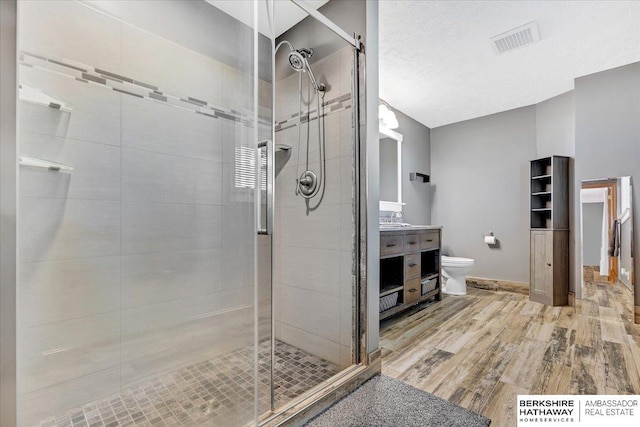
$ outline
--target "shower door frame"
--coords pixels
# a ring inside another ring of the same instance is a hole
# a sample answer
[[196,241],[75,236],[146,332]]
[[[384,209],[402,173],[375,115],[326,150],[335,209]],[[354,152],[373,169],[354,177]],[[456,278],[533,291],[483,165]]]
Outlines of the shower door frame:
[[[311,17],[349,44],[353,50],[353,76],[351,89],[353,114],[353,135],[354,201],[354,271],[352,345],[353,351],[352,364],[336,374],[328,384],[315,386],[312,393],[307,392],[281,407],[275,407],[273,388],[274,383],[275,337],[275,314],[273,296],[273,284],[274,256],[271,257],[271,411],[261,414],[258,424],[262,427],[276,426],[286,422],[293,422],[308,418],[310,413],[316,413],[319,407],[328,407],[341,397],[340,390],[351,390],[377,372],[378,357],[371,358],[367,351],[368,346],[367,331],[367,294],[366,277],[367,259],[366,255],[367,237],[366,155],[366,141],[361,140],[361,100],[365,99],[360,91],[364,89],[360,82],[366,78],[366,73],[360,62],[365,47],[359,34],[355,33],[351,36],[345,31],[317,10],[307,5],[304,1],[289,0]],[[272,170],[267,172],[267,176],[273,179],[272,185],[267,184],[267,202],[272,207],[267,209],[267,229],[258,229],[258,234],[270,234],[271,240],[271,255],[274,251],[273,234],[267,232],[270,220],[274,220],[275,179]],[[272,37],[272,107],[275,113],[275,37]],[[272,126],[271,141],[260,141],[270,155],[274,155],[275,137],[275,122]],[[268,9],[274,0],[266,0]],[[273,165],[273,161],[267,163]]]
[[0,168],[0,426],[17,425],[16,348],[17,241],[17,141],[16,137],[17,99],[17,0],[0,0],[0,95]]

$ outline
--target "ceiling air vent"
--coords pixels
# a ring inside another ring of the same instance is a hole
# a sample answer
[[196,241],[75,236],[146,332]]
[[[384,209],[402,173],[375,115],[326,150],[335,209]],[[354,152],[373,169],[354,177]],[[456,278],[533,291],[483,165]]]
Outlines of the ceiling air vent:
[[515,28],[503,33],[490,38],[494,50],[499,54],[519,48],[536,42],[540,40],[537,22],[534,21]]

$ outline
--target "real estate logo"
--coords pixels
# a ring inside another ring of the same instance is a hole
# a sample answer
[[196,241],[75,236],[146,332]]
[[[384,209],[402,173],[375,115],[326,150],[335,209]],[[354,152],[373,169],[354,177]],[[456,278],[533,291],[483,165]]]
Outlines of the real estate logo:
[[518,395],[518,418],[519,423],[562,423],[573,423],[577,418],[577,414],[575,401],[571,399],[544,398],[544,396],[537,398],[523,398]]
[[640,425],[640,396],[592,395],[573,396],[569,395],[518,395],[516,407],[517,427],[533,426],[537,427],[575,425],[582,427],[598,427],[609,422],[615,422],[616,427],[628,427]]

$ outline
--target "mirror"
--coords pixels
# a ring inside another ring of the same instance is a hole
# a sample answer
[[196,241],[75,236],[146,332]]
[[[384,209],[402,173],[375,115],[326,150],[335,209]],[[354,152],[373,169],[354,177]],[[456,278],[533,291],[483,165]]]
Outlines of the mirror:
[[402,211],[402,144],[403,136],[399,133],[381,126],[379,129],[379,149],[380,155],[379,159],[380,173],[380,211]]
[[[599,297],[608,300],[610,295],[620,296],[627,303],[633,305],[634,282],[633,259],[632,179],[628,176],[582,181],[580,196],[581,222],[582,285],[583,298],[589,297],[595,293],[611,289],[611,293]],[[596,286],[604,284],[609,287]]]

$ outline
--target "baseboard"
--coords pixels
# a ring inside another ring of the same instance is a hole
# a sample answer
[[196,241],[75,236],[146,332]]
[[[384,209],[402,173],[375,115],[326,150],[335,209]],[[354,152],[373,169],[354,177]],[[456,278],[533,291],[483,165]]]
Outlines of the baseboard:
[[485,290],[511,292],[529,296],[529,284],[527,283],[492,279],[467,276],[466,279],[467,286]]
[[604,276],[600,275],[600,270],[599,266],[589,266],[585,265],[583,268],[583,275],[584,281],[608,282],[609,280],[608,276]]
[[574,306],[575,308],[575,301],[576,303],[575,296],[575,292],[568,291],[568,305],[570,306]]
[[381,372],[381,351],[378,349],[367,355],[368,364],[364,365],[356,366],[345,375],[336,381],[329,384],[315,394],[303,400],[268,419],[260,423],[260,427],[301,426],[346,396],[374,376]]
[[381,365],[382,355],[380,347],[372,352],[367,355],[367,363],[366,363],[368,366],[377,367],[379,368],[378,372],[381,372]]

